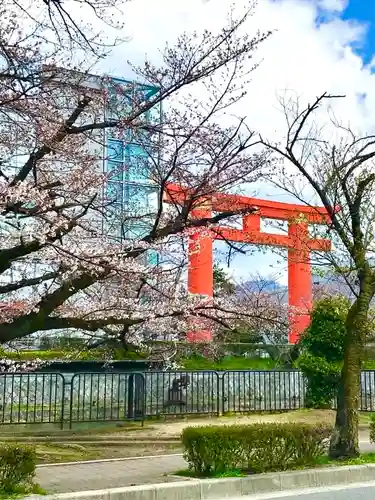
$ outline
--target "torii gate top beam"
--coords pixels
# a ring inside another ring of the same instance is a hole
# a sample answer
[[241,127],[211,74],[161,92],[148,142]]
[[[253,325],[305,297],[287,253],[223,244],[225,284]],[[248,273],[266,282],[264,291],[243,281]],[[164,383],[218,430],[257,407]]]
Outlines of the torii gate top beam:
[[[247,208],[257,207],[256,213],[242,215],[243,223],[242,229],[219,226],[215,228],[215,239],[261,245],[278,246],[286,248],[293,248],[296,240],[288,235],[261,232],[260,225],[261,218],[289,221],[300,218],[302,223],[313,224],[326,224],[330,222],[330,216],[325,208],[316,206],[308,206],[260,199],[237,195],[214,193],[210,195],[206,195],[193,200],[193,209],[196,213],[201,210],[207,212],[241,211]],[[182,187],[175,184],[168,184],[164,197],[164,203],[182,205],[194,195],[194,191]],[[327,239],[308,239],[307,244],[309,250],[322,251],[327,252],[331,250],[331,241]]]

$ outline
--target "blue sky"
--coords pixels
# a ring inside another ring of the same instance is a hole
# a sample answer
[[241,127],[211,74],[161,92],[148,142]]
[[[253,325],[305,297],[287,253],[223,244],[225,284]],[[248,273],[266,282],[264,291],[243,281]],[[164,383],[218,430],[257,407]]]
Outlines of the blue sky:
[[[344,21],[356,22],[365,28],[365,36],[361,42],[353,44],[354,51],[361,57],[365,64],[370,63],[374,56],[375,50],[375,2],[372,0],[350,0],[345,2],[346,6],[339,14],[339,17]],[[323,8],[319,9],[318,22],[324,22],[332,16],[332,13]]]
[[350,20],[352,19],[358,21],[362,24],[367,24],[367,30],[363,45],[357,48],[356,51],[361,57],[365,63],[369,63],[373,57],[375,52],[375,3],[371,0],[350,0],[341,17],[344,20]]

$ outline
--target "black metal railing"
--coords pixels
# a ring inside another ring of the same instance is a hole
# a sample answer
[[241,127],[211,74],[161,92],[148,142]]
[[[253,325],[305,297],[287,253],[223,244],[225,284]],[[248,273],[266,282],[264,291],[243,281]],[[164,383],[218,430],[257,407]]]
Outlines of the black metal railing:
[[[304,407],[305,391],[305,382],[301,372],[294,370],[261,370],[257,371],[229,371],[225,372],[205,371],[171,371],[83,373],[78,373],[72,376],[58,373],[14,373],[0,374],[0,424],[54,424],[62,427],[85,422],[119,422],[127,420],[143,420],[164,415],[199,414],[219,415],[225,413],[239,413],[266,411],[286,411]],[[375,371],[368,370],[362,372],[360,410],[365,411],[375,411]]]
[[305,384],[302,375],[299,371],[289,371],[274,370],[270,371],[228,371],[223,374],[222,395],[223,406],[222,412],[244,412],[273,411],[292,410],[304,407]]
[[58,373],[12,373],[10,374],[0,374],[0,424],[35,423],[59,423],[63,421],[64,415],[65,398],[64,394],[66,383],[64,376]]
[[181,371],[167,372],[148,372],[144,373],[146,390],[145,403],[145,415],[148,417],[160,415],[194,414],[219,414],[221,410],[220,378],[218,373],[213,371],[203,371],[195,372]]

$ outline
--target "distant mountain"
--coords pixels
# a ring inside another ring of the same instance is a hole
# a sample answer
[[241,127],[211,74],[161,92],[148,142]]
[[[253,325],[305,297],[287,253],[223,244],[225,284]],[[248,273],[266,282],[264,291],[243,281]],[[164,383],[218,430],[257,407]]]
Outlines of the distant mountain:
[[313,285],[315,288],[320,287],[325,291],[334,294],[339,294],[345,296],[349,298],[353,298],[353,294],[349,286],[343,277],[335,275],[322,277],[313,275]]
[[258,278],[260,279],[249,280],[238,286],[239,289],[244,289],[248,291],[255,291],[259,292],[259,291],[271,293],[283,291],[287,289],[287,287],[283,286],[275,280],[270,279],[266,279]]
[[[350,298],[354,297],[349,287],[344,278],[335,276],[333,277],[328,276],[324,277],[313,275],[312,279],[313,287],[316,290],[320,288],[326,292],[331,293],[335,295],[338,294],[346,296]],[[236,287],[239,294],[242,291],[250,292],[278,293],[285,293],[287,296],[288,287],[280,284],[278,281],[270,279],[262,278],[249,280]]]
[[[313,274],[312,280],[314,293],[320,290],[333,295],[343,295],[353,300],[354,295],[344,278],[345,277],[334,275],[331,276],[327,275],[323,277]],[[288,287],[281,284],[276,280],[261,277],[248,280],[241,284],[238,284],[236,288],[238,294],[242,294],[252,292],[257,293],[261,292],[266,293],[284,293],[286,298],[287,296]]]

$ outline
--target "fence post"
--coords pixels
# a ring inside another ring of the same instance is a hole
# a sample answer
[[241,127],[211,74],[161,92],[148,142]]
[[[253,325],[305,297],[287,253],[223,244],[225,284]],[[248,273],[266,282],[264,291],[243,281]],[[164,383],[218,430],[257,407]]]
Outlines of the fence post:
[[[74,374],[71,379],[70,382],[70,395],[69,408],[70,406],[69,413],[69,429],[72,429],[73,415],[73,396],[74,378],[75,380],[76,376],[80,376],[80,374]],[[78,402],[79,400],[79,392],[78,394]],[[79,410],[79,405],[78,407],[78,412]],[[64,396],[65,398],[65,393]]]
[[225,378],[227,374],[227,371],[225,371],[220,378],[221,390],[221,414],[224,415],[225,411]]
[[139,373],[131,373],[128,379],[128,386],[127,409],[127,418],[133,420],[144,419],[145,409],[145,379],[143,374]]
[[134,420],[144,420],[145,410],[145,379],[143,374],[137,373],[134,376]]
[[220,398],[221,394],[220,379],[218,372],[215,371],[214,373],[216,377],[216,395],[217,393],[216,400],[217,400],[216,403],[217,408],[216,412],[218,417],[221,415],[221,411]]
[[128,378],[128,387],[127,408],[127,419],[133,419],[134,417],[134,374],[130,374]]
[[62,397],[61,412],[60,425],[60,429],[63,430],[64,428],[65,400],[66,382],[65,378],[63,374],[59,374],[62,379]]

